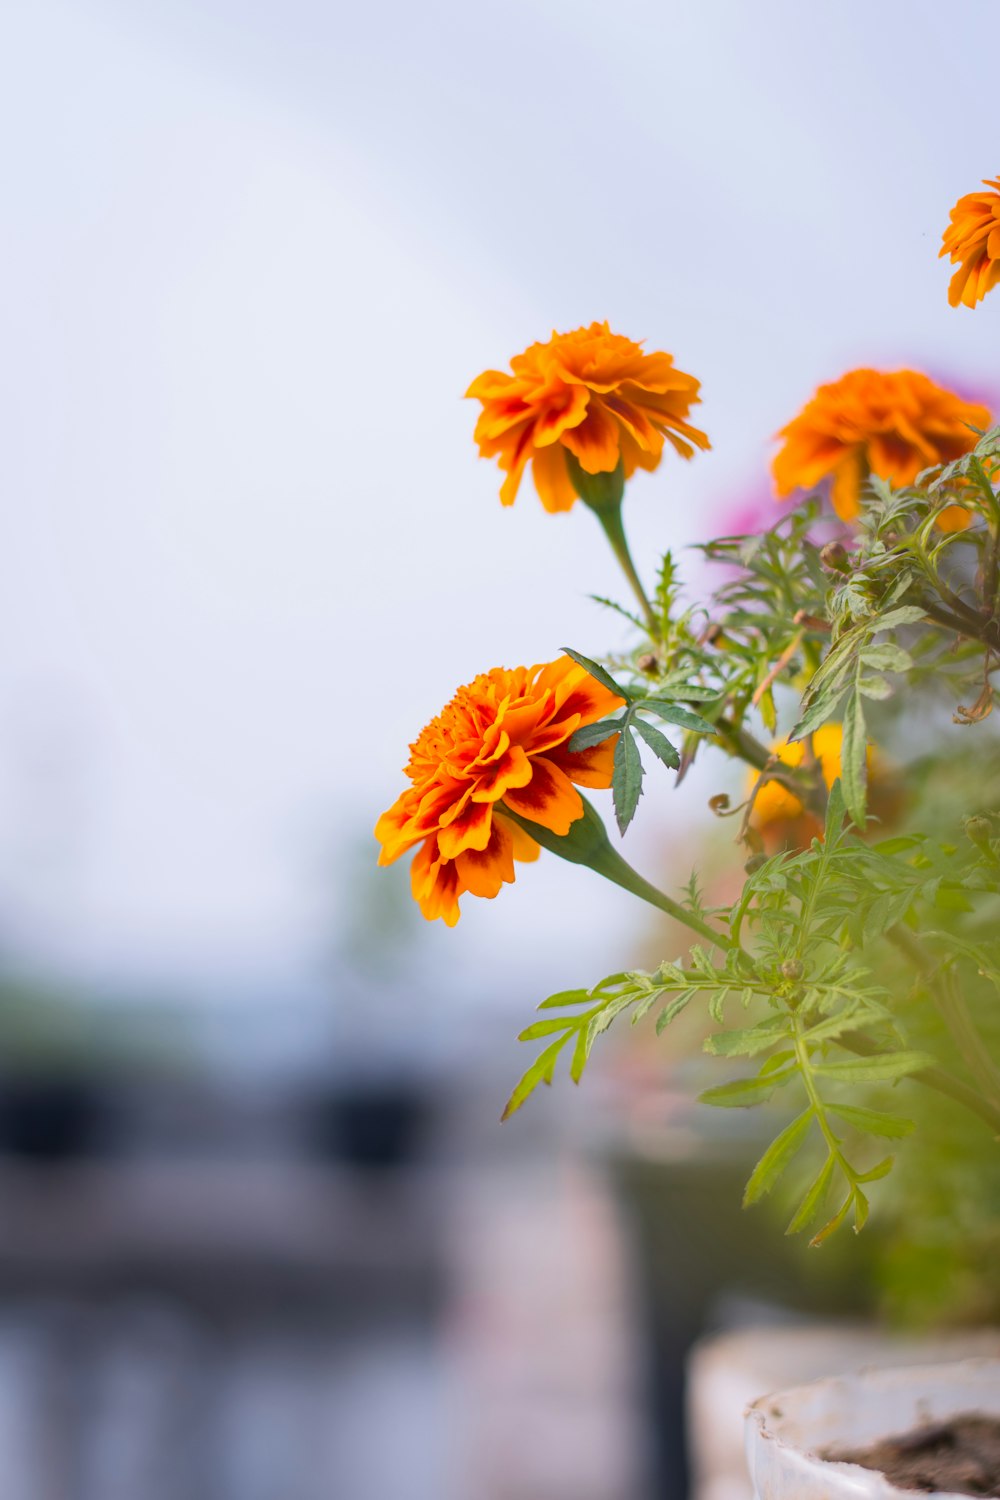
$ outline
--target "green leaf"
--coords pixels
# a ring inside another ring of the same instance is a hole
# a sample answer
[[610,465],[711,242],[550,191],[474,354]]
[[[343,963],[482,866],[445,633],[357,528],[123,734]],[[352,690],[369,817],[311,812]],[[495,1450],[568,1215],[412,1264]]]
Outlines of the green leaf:
[[507,1120],[517,1111],[540,1083],[551,1084],[557,1060],[571,1033],[567,1031],[564,1036],[557,1039],[538,1056],[519,1081],[512,1093],[503,1112],[501,1120]]
[[704,1050],[714,1055],[729,1056],[740,1055],[753,1056],[773,1045],[777,1041],[787,1036],[789,1023],[787,1015],[771,1016],[751,1028],[719,1032],[707,1037],[704,1043]]
[[642,790],[643,770],[641,758],[633,736],[627,731],[620,734],[615,746],[612,782],[612,789],[616,819],[620,833],[624,834],[634,816]]
[[[720,697],[719,688],[711,688],[695,684],[680,683],[676,684],[659,683],[651,695],[656,701],[677,700],[682,702],[713,701]],[[639,700],[641,706],[645,706],[646,700]]]
[[856,1200],[856,1191],[852,1185],[851,1190],[838,1211],[809,1242],[811,1248],[817,1248],[838,1229],[845,1219],[852,1205]]
[[575,1019],[561,1016],[534,1022],[518,1034],[517,1041],[524,1042],[537,1040],[545,1036],[573,1028]]
[[602,743],[621,730],[625,721],[625,716],[613,719],[605,719],[589,725],[585,725],[575,731],[568,742],[568,750],[573,753],[580,752]]
[[866,825],[867,736],[865,719],[860,692],[848,697],[843,720],[843,728],[841,777],[847,811],[859,832],[864,832]]
[[889,1155],[863,1174],[858,1174],[857,1182],[869,1183],[886,1177],[893,1168],[895,1157]]
[[619,685],[602,666],[585,656],[566,646],[560,649],[593,678],[615,695],[624,699],[628,702],[632,700],[632,693]]
[[715,725],[696,712],[677,703],[654,697],[643,699],[639,705],[642,709],[652,712],[665,721],[686,729],[712,734],[718,733]]
[[904,650],[890,641],[865,647],[861,653],[861,659],[865,666],[875,671],[905,672],[913,668],[913,658]]
[[868,1219],[869,1207],[869,1202],[867,1197],[855,1183],[853,1196],[855,1208],[855,1215],[853,1228],[855,1233],[860,1233]]
[[826,1063],[812,1063],[813,1072],[832,1081],[864,1083],[895,1080],[934,1065],[934,1059],[926,1053],[915,1051],[901,1051]]
[[581,1079],[589,1058],[590,1046],[590,1040],[586,1029],[581,1029],[578,1034],[570,1064],[570,1077],[574,1083],[579,1083]]
[[591,1001],[593,997],[590,991],[579,989],[558,992],[548,997],[539,1004],[538,1009],[552,1009],[585,1004]]
[[789,1080],[796,1069],[790,1068],[783,1073],[778,1072],[743,1080],[738,1080],[707,1090],[699,1095],[700,1102],[720,1107],[749,1107],[764,1103],[778,1087]]
[[919,606],[901,606],[890,611],[878,619],[874,626],[875,633],[896,628],[901,625],[914,623],[926,619],[926,610]]
[[835,1158],[830,1155],[805,1194],[785,1232],[788,1236],[799,1233],[809,1225],[817,1215],[824,1199],[833,1175],[835,1166]]
[[804,1142],[813,1119],[813,1111],[810,1107],[794,1120],[771,1143],[758,1162],[747,1184],[743,1198],[743,1206],[748,1207],[770,1191]]
[[820,693],[810,701],[809,706],[793,729],[790,738],[801,740],[828,721],[836,711],[845,694],[846,688],[841,684],[834,689]]
[[660,1036],[666,1028],[686,1007],[695,994],[695,990],[689,989],[678,995],[662,1009],[657,1018],[655,1025],[656,1034]]
[[910,1134],[915,1127],[913,1121],[874,1110],[866,1107],[827,1103],[826,1108],[856,1129],[864,1133],[892,1139],[902,1138]]
[[680,768],[680,755],[668,739],[651,725],[636,717],[631,721],[635,730],[649,747],[666,766],[673,769]]

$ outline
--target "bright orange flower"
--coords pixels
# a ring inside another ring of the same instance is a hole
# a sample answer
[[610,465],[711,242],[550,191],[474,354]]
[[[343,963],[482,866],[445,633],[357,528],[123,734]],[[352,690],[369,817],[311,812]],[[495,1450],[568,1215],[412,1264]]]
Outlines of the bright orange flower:
[[682,457],[691,458],[695,447],[709,449],[708,437],[685,421],[692,405],[699,402],[699,381],[675,368],[669,353],[644,353],[640,343],[611,332],[607,323],[595,323],[566,334],[553,333],[548,343],[536,343],[511,360],[511,373],[489,370],[478,377],[465,393],[484,405],[474,433],[482,457],[495,457],[506,475],[499,495],[506,506],[514,502],[526,464],[531,461],[535,487],[547,511],[567,511],[578,497],[565,464],[568,451],[588,474],[613,472],[622,459],[626,478],[638,468],[653,471],[660,462],[665,437]]
[[458,897],[465,892],[491,898],[514,879],[514,860],[536,860],[540,846],[504,814],[507,809],[562,836],[583,813],[585,805],[572,783],[601,789],[611,784],[615,735],[592,749],[571,753],[566,744],[577,728],[595,722],[624,703],[566,656],[551,663],[513,669],[495,668],[463,687],[413,742],[405,772],[412,783],[378,821],[374,834],[382,845],[379,864],[389,864],[418,844],[411,871],[412,891],[426,919],[441,917],[452,927],[460,917]]
[[954,307],[961,303],[972,309],[1000,280],[1000,179],[983,179],[983,185],[992,191],[974,193],[961,197],[950,212],[951,223],[944,233],[939,258],[949,254],[952,263],[960,267],[951,277],[948,294],[949,304]]
[[991,421],[988,408],[965,400],[916,371],[881,372],[858,368],[835,382],[820,386],[800,414],[777,434],[785,442],[771,465],[778,494],[782,499],[798,489],[809,489],[832,475],[831,500],[838,515],[847,522],[859,515],[861,486],[872,473],[897,485],[909,485],[924,468],[951,461],[970,450],[978,439],[971,427],[985,429]]
[[[772,854],[782,849],[807,848],[814,837],[823,837],[823,823],[795,794],[778,781],[770,779],[761,786],[754,799],[750,823],[762,837],[765,853]],[[901,812],[901,788],[889,765],[872,744],[867,749],[868,786],[870,810],[884,828],[896,820]],[[811,734],[811,750],[828,791],[841,774],[843,733],[842,725],[830,723],[820,727]],[[805,741],[785,741],[773,747],[780,764],[793,768],[802,766],[806,753]],[[752,771],[748,774],[747,791],[751,794],[760,773]]]
[[[777,829],[783,834],[798,827],[801,820],[808,819],[810,830],[804,842],[808,843],[814,831],[821,831],[821,825],[813,815],[807,814],[802,801],[778,780],[767,780],[760,788],[754,800],[751,818],[751,825],[758,830]],[[819,766],[825,784],[828,790],[841,773],[842,727],[838,724],[825,724],[811,735],[812,753]],[[786,741],[774,747],[779,764],[796,769],[803,764],[807,747],[804,741]],[[750,771],[748,779],[748,790],[752,790],[758,779],[758,772]],[[869,764],[871,760],[871,751],[869,747]]]

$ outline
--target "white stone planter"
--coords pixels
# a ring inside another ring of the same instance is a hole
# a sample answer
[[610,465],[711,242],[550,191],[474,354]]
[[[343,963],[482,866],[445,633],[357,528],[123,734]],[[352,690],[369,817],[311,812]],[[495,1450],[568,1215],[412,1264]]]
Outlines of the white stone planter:
[[922,1337],[891,1336],[874,1325],[802,1322],[790,1325],[758,1325],[705,1339],[695,1348],[688,1364],[688,1427],[692,1472],[691,1500],[752,1500],[753,1491],[745,1464],[745,1410],[763,1394],[864,1369],[952,1363],[972,1358],[1000,1358],[1000,1330],[991,1329]]
[[747,1413],[747,1457],[756,1500],[914,1500],[914,1492],[898,1489],[877,1473],[853,1465],[827,1462],[817,1455],[831,1446],[864,1447],[878,1439],[901,1434],[924,1424],[945,1421],[962,1413],[977,1412],[1000,1417],[1000,1359],[970,1359],[950,1364],[867,1371],[797,1387],[755,1401]]

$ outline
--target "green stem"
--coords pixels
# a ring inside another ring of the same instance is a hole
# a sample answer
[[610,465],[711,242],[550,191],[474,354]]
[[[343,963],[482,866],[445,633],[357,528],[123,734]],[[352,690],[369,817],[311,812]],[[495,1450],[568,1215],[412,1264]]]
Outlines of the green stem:
[[711,928],[699,918],[643,878],[609,845],[603,860],[590,866],[606,878],[634,894],[687,927],[692,931],[715,946],[725,949],[731,948],[733,944],[727,936]]
[[743,728],[734,724],[723,716],[714,722],[719,737],[726,741],[736,755],[758,770],[769,768],[774,758],[774,753]]
[[644,615],[650,635],[655,642],[661,639],[661,632],[657,618],[632,559],[622,519],[622,507],[618,504],[591,508],[599,521],[606,536]]
[[[661,626],[633,562],[624,528],[621,503],[598,505],[587,501],[600,523],[616,557],[642,611],[651,637],[655,641],[662,641]],[[768,765],[772,757],[771,752],[750,733],[725,718],[721,718],[715,722],[717,731],[739,757],[760,771]]]
[[585,798],[581,798],[584,812],[571,826],[567,834],[559,835],[542,825],[529,820],[516,813],[503,802],[497,811],[515,823],[544,848],[571,862],[584,865],[675,919],[713,946],[728,950],[734,945],[728,936],[710,927],[696,915],[660,891],[636,872],[612,846],[603,823],[596,811]]

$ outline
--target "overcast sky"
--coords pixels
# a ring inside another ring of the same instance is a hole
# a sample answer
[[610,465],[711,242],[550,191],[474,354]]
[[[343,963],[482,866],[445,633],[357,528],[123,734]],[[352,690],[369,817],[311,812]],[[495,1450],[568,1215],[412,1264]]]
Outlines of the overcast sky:
[[[0,12],[0,398],[0,931],[19,952],[84,972],[192,978],[304,974],[341,915],[343,881],[378,812],[397,795],[407,743],[459,684],[492,664],[549,659],[566,642],[596,654],[622,637],[585,595],[620,590],[590,515],[545,516],[527,485],[513,512],[500,509],[496,469],[476,459],[467,381],[548,332],[604,317],[701,378],[712,453],[637,481],[627,505],[638,556],[707,536],[729,509],[765,491],[771,436],[820,383],[857,364],[914,365],[989,397],[996,389],[998,295],[973,314],[949,309],[938,246],[951,202],[1000,169],[994,146],[996,7],[987,1],[857,0],[835,5],[512,0],[500,5],[310,0],[31,0]],[[638,921],[624,896],[548,859],[491,903],[468,901],[460,929],[425,934],[432,961],[515,984],[528,951],[540,983],[592,979],[627,960]],[[634,845],[636,863],[658,861],[677,812],[662,788]]]

